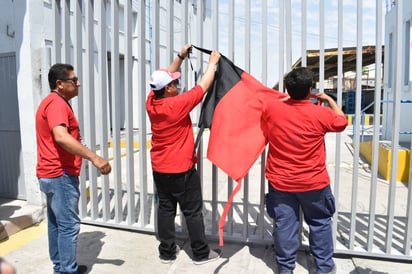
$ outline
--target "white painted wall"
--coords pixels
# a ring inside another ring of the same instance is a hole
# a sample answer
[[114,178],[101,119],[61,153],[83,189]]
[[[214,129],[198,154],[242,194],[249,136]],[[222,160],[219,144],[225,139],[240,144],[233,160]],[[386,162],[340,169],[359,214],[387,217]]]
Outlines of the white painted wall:
[[[407,47],[410,47],[410,51],[411,53],[412,42],[410,38],[406,42],[406,21],[412,22],[412,6],[404,4],[402,12],[403,19],[402,32],[402,36],[398,39],[396,36],[396,8],[394,8],[386,15],[385,22],[385,39],[384,84],[384,101],[382,106],[383,114],[383,138],[386,140],[392,140],[393,116],[393,106],[394,90],[396,77],[394,73],[397,71],[402,73],[400,88],[401,100],[412,100],[412,84],[411,80],[407,74],[405,69],[405,65],[410,65],[411,55],[407,56]],[[412,103],[400,103],[400,124],[399,128],[401,132],[412,132],[412,124],[409,117],[412,117]],[[402,64],[395,65],[396,46],[398,42],[402,44]],[[408,134],[399,134],[399,142],[410,142],[412,135]],[[405,77],[409,78],[409,81],[405,81]],[[390,35],[392,38],[392,42],[390,42]],[[395,66],[397,66],[397,70],[395,70]],[[411,66],[408,70],[412,70]]]
[[0,2],[0,41],[0,53],[12,52],[16,53],[17,86],[21,139],[22,149],[21,153],[22,169],[20,173],[25,183],[26,193],[26,198],[30,203],[38,205],[42,203],[42,198],[40,193],[35,169],[36,157],[35,122],[34,119],[37,106],[42,96],[41,89],[42,76],[41,66],[44,49],[44,32],[43,1],[20,1],[4,0]]

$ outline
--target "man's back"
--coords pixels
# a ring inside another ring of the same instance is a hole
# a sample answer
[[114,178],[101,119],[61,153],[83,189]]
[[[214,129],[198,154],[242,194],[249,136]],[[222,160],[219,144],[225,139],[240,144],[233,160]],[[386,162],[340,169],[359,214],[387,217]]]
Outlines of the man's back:
[[338,132],[343,130],[346,126],[346,119],[342,116],[338,115],[328,108],[315,105],[309,100],[296,100],[290,99],[285,102],[271,102],[264,115],[264,118],[267,129],[267,136],[269,143],[269,151],[267,163],[267,176],[268,180],[276,184],[277,188],[284,191],[305,191],[323,188],[329,184],[329,178],[325,164],[326,157],[324,141],[324,135],[328,132]]
[[180,95],[168,98],[156,99],[153,90],[149,95],[146,104],[146,108],[151,122],[152,138],[151,160],[153,170],[165,173],[179,173],[189,170],[196,162],[193,157],[194,143],[192,124],[189,114],[194,107],[201,102],[203,95],[203,91],[200,86],[195,86],[192,90]]

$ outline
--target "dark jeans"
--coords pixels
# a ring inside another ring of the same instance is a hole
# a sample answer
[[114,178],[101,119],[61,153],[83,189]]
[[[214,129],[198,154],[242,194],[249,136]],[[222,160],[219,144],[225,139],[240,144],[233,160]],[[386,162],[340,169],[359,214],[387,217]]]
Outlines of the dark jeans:
[[296,254],[299,247],[299,237],[298,233],[300,224],[299,219],[299,208],[301,207],[303,212],[304,218],[309,227],[309,238],[310,248],[317,266],[318,270],[325,273],[331,271],[334,265],[333,258],[333,244],[331,218],[335,211],[335,202],[334,197],[329,186],[319,190],[296,193],[297,192],[283,192],[275,189],[269,184],[269,191],[266,202],[268,213],[275,220],[274,235],[274,239],[277,263],[281,272],[295,269]]
[[160,173],[153,171],[153,175],[159,200],[158,205],[157,223],[158,225],[158,236],[160,241],[159,250],[161,258],[174,258],[176,245],[175,242],[175,220],[177,205],[179,203],[180,208],[185,217],[186,222],[191,244],[192,251],[195,259],[202,259],[207,257],[209,253],[209,249],[204,231],[204,226],[202,210],[203,206],[200,178],[196,168],[190,170],[182,173],[172,174]]

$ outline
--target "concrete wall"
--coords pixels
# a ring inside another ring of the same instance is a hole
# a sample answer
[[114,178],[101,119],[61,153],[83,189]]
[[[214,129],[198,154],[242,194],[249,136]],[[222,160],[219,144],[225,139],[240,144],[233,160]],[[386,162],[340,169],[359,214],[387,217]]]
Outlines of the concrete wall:
[[43,1],[25,1],[14,1],[15,5],[14,11],[18,14],[14,17],[22,19],[20,28],[16,34],[18,42],[16,46],[17,54],[17,74],[20,115],[24,172],[22,174],[25,178],[27,194],[27,200],[33,204],[40,204],[42,201],[35,170],[36,161],[36,152],[35,127],[34,118],[37,107],[41,99],[44,95],[42,93],[42,74],[41,65],[45,46],[44,33],[44,27],[45,25],[43,13]]
[[24,180],[26,192],[26,199],[33,204],[41,204],[42,201],[35,172],[36,154],[35,126],[34,121],[35,111],[40,98],[41,78],[40,64],[41,54],[44,45],[43,28],[44,24],[42,15],[43,11],[43,1],[19,1],[5,0],[0,2],[0,41],[0,53],[12,52],[16,54],[17,91],[18,95],[19,115],[22,147],[21,152],[22,169],[20,173],[20,179]]

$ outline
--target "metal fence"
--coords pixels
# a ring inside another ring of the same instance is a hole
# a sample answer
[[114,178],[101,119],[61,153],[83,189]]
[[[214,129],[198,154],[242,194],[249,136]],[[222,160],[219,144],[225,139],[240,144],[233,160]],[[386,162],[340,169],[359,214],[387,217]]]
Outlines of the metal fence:
[[[322,93],[325,67],[325,42],[328,37],[325,32],[331,13],[337,20],[333,31],[337,34],[334,47],[338,49],[337,62],[337,102],[342,103],[344,20],[347,15],[342,0],[335,1],[331,8],[329,1],[300,1],[298,10],[290,1],[281,0],[273,2],[263,1],[207,1],[134,1],[52,0],[48,8],[52,14],[52,62],[73,62],[82,84],[80,95],[72,103],[82,126],[81,130],[88,146],[104,157],[111,159],[113,171],[109,176],[102,176],[85,162],[81,176],[81,217],[83,222],[151,232],[155,232],[156,195],[153,190],[149,153],[150,128],[145,111],[145,101],[148,90],[148,77],[155,68],[166,67],[186,41],[205,48],[215,48],[267,85],[272,86],[270,81],[279,82],[279,90],[283,90],[283,76],[292,66],[292,59],[302,56],[302,65],[306,67],[306,53],[309,41],[315,40],[320,53],[319,62],[319,88]],[[374,123],[369,136],[372,142],[372,164],[365,163],[360,154],[360,126],[362,82],[363,1],[358,0],[352,20],[356,20],[356,99],[354,124],[343,133],[326,135],[327,162],[338,207],[333,223],[336,253],[411,260],[411,190],[406,183],[396,182],[397,158],[397,145],[393,146],[391,162],[392,174],[390,181],[381,180],[378,172],[381,111],[380,107],[381,81],[375,83]],[[235,199],[225,227],[225,240],[271,244],[272,220],[265,214],[264,195],[267,187],[264,175],[265,167],[264,153],[256,162],[244,180],[243,190]],[[217,239],[218,221],[228,197],[235,183],[205,158],[208,136],[206,132],[201,145],[198,168],[201,174],[205,204],[204,208],[207,235]],[[202,53],[194,51],[191,58],[194,72],[186,61],[182,68],[182,89],[194,85],[204,66]],[[374,5],[375,27],[367,31],[375,32],[375,48],[382,48],[383,2],[365,1]],[[308,30],[308,12],[318,15],[317,35],[313,38],[312,28]],[[375,78],[382,79],[382,52],[377,50]],[[302,247],[307,246],[307,227],[302,223]],[[181,213],[177,221],[178,230],[185,235],[184,221]],[[395,105],[394,129],[399,121],[399,113]],[[197,121],[199,109],[192,113],[192,121]],[[397,55],[393,64],[400,64],[402,57]],[[392,143],[397,144],[399,135],[394,133]],[[399,40],[403,36],[399,26],[396,31]],[[400,10],[404,1],[397,1]],[[395,78],[395,85],[402,80]]]

